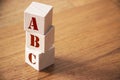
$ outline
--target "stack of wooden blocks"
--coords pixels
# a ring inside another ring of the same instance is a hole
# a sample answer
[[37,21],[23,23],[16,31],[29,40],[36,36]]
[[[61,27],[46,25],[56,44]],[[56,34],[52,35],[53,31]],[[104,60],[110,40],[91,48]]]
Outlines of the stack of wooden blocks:
[[54,57],[55,49],[53,43],[54,45],[54,27],[52,25],[52,21],[53,7],[49,5],[44,4],[35,2],[32,2],[24,12],[24,29],[26,32],[26,37],[25,54],[25,62],[34,68],[39,71],[53,64],[54,64]]

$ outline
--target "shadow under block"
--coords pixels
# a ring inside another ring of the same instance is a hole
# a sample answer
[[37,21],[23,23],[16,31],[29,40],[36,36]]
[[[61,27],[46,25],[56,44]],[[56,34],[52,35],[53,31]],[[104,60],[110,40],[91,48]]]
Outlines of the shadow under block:
[[[36,32],[42,34],[46,34],[46,31],[47,33],[49,29],[52,24],[52,20],[53,8],[52,6],[40,3],[34,2],[32,2],[24,12],[24,30],[27,31],[32,32]],[[29,28],[31,23],[32,26],[33,24],[32,20],[34,20],[37,27],[37,29],[33,29]]]
[[54,64],[54,59],[55,49],[56,48],[52,47],[47,51],[44,53],[31,49],[26,47],[25,58],[25,62],[31,66],[35,69],[39,71],[53,64]]
[[37,51],[43,52],[43,53],[48,50],[52,45],[53,47],[54,41],[54,28],[53,25],[45,35],[42,35],[38,33],[30,32],[26,31],[26,46],[31,49],[33,49]]

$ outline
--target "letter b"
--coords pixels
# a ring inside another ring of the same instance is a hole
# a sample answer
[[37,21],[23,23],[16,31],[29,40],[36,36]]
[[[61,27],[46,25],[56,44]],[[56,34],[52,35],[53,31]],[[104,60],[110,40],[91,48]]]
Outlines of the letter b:
[[39,37],[35,36],[31,34],[30,36],[31,38],[31,44],[30,45],[35,47],[39,47],[40,46],[39,43]]

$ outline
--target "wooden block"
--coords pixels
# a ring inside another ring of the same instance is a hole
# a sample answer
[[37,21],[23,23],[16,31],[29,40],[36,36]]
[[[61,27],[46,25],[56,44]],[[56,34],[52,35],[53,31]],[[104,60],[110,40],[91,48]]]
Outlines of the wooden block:
[[39,51],[44,53],[46,51],[52,46],[53,46],[54,40],[54,27],[52,26],[48,32],[44,35],[39,34],[39,33],[30,32],[26,31],[26,46],[29,48]]
[[24,12],[24,30],[27,31],[32,32],[36,32],[41,34],[45,34],[49,29],[52,24],[52,19],[53,7],[49,5],[44,4],[35,2],[32,2],[29,6]]
[[41,52],[31,49],[30,49],[26,47],[25,58],[25,62],[31,66],[35,69],[39,71],[53,64],[54,64],[54,57],[55,49],[56,48],[52,47],[47,51],[46,50],[45,54]]

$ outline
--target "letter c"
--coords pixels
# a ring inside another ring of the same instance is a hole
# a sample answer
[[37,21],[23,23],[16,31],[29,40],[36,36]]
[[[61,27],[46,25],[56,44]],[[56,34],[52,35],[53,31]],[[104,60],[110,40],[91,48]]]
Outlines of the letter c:
[[[37,57],[33,54],[31,52],[28,56],[29,60],[32,64],[36,64],[35,60],[36,58]],[[33,61],[33,59],[34,59],[34,60]]]

